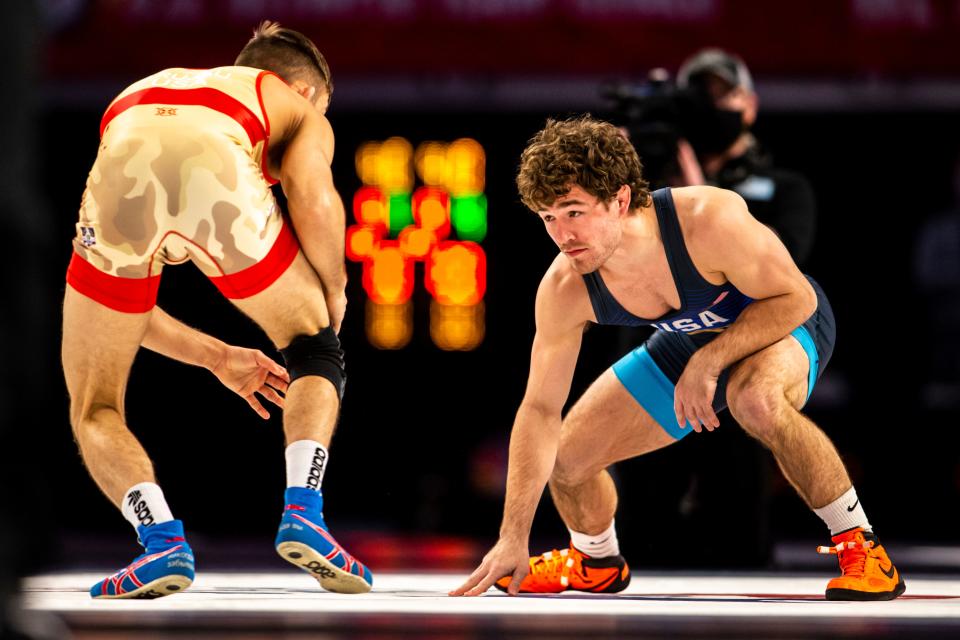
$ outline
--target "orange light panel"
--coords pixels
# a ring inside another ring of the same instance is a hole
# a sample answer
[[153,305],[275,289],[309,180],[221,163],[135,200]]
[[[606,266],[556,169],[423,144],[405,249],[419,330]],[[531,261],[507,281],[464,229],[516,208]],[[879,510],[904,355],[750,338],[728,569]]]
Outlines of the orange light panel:
[[404,304],[394,305],[377,304],[368,299],[366,304],[365,325],[366,333],[371,344],[375,347],[381,349],[401,349],[409,343],[413,334],[413,307],[412,302],[408,301]]
[[355,166],[357,174],[365,185],[381,187],[386,193],[410,192],[413,185],[413,150],[410,142],[401,137],[393,137],[381,143],[369,142],[360,145],[355,155]]
[[464,306],[458,305],[445,305],[433,300],[431,304],[430,313],[430,331],[433,342],[442,349],[464,351],[476,349],[482,342],[485,334],[485,307],[482,301],[475,305]]
[[425,185],[432,186],[441,186],[444,180],[446,167],[446,156],[447,144],[436,142],[423,142],[417,148],[415,154],[415,165],[417,174]]
[[486,282],[486,258],[483,249],[477,244],[470,242],[442,242],[432,252],[427,262],[425,277],[427,289],[439,303],[446,305],[475,305],[484,297]]
[[485,182],[485,154],[481,145],[473,139],[463,138],[455,141],[447,148],[446,159],[445,178],[444,182],[449,192],[455,196],[480,193],[484,190]]
[[[414,150],[410,142],[399,136],[382,141],[360,144],[355,155],[356,173],[364,184],[353,197],[353,214],[357,224],[347,228],[346,256],[363,264],[363,286],[367,295],[366,332],[371,345],[383,349],[400,349],[410,342],[413,332],[413,305],[410,299],[414,289],[415,261],[425,261],[424,282],[431,296],[430,333],[435,344],[445,350],[472,350],[482,343],[485,331],[486,254],[478,243],[486,236],[485,153],[479,142],[465,137],[452,142],[425,141]],[[416,176],[424,185],[414,190]],[[455,232],[457,241],[446,240]]]
[[430,230],[409,226],[399,236],[400,249],[405,255],[417,260],[424,260],[430,253],[437,241],[436,235]]
[[421,187],[414,192],[412,200],[414,220],[419,227],[433,231],[438,239],[445,239],[450,233],[450,198],[445,190],[434,187]]
[[377,160],[377,184],[389,193],[409,193],[412,189],[414,181],[413,170],[413,151],[412,146],[406,139],[399,137],[392,137],[381,144]]
[[374,185],[378,184],[377,161],[381,144],[378,142],[367,142],[359,146],[355,154],[355,167],[357,175],[365,185]]
[[363,286],[369,297],[376,304],[401,304],[409,300],[413,286],[413,262],[405,257],[401,251],[397,241],[382,241],[379,250],[374,253],[371,258],[364,262]]
[[375,228],[363,226],[355,225],[350,227],[346,231],[346,254],[348,258],[353,261],[361,261],[371,257],[379,248],[380,235]]
[[377,187],[364,186],[355,193],[353,200],[353,214],[356,221],[362,225],[387,228],[389,224],[389,213],[387,200],[383,192]]

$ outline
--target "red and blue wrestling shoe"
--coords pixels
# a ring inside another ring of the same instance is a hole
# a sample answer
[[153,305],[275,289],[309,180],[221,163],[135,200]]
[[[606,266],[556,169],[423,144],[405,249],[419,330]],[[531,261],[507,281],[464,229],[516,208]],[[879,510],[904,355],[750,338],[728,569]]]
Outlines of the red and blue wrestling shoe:
[[139,541],[146,551],[128,566],[91,587],[90,596],[99,599],[153,599],[182,591],[191,585],[195,574],[194,557],[193,552],[184,537],[182,522],[178,519],[145,527],[138,526]]
[[323,589],[339,593],[364,593],[370,591],[374,579],[370,570],[344,550],[329,532],[322,516],[323,499],[320,493],[312,489],[293,487],[285,491],[285,507],[275,543],[276,550],[282,558],[302,569],[318,580]]

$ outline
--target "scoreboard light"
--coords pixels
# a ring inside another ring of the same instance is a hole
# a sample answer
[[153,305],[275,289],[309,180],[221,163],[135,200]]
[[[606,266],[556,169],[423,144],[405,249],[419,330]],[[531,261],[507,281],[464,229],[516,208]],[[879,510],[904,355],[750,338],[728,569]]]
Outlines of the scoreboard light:
[[445,185],[452,195],[481,193],[485,186],[485,156],[482,146],[474,140],[465,138],[455,141],[448,147],[446,155]]
[[379,247],[381,234],[377,233],[377,228],[356,225],[348,228],[346,232],[346,254],[348,259],[359,262],[374,256]]
[[444,305],[476,305],[481,301],[485,292],[486,280],[486,255],[478,244],[467,242],[443,242],[431,253],[426,265],[425,278],[426,287],[436,301]]
[[475,242],[482,242],[486,235],[487,229],[487,199],[483,193],[474,195],[455,196],[451,197],[451,221],[458,238]]
[[410,193],[394,193],[390,195],[388,209],[389,226],[388,224],[389,234],[391,238],[396,238],[401,231],[414,223],[414,219],[411,204]]
[[382,241],[372,256],[364,261],[363,286],[369,297],[374,303],[392,305],[401,304],[408,301],[412,293],[414,281],[413,272],[413,262],[406,257],[399,248],[399,241]]
[[401,349],[409,343],[413,334],[413,304],[409,301],[398,305],[378,304],[369,299],[366,304],[365,323],[366,333],[371,344],[377,348],[387,350]]
[[384,142],[379,150],[377,164],[379,178],[377,184],[391,194],[400,193],[410,193],[414,182],[412,161],[413,157],[413,149],[411,145],[406,139],[399,137],[393,137]]
[[415,260],[423,260],[429,255],[437,241],[435,233],[427,229],[419,228],[411,226],[405,229],[400,233],[399,242],[400,249],[403,254]]
[[[433,141],[420,144],[415,151],[406,139],[395,137],[382,142],[363,143],[354,155],[357,174],[365,185],[355,193],[353,211],[356,223],[347,229],[346,250],[348,259],[363,262],[363,286],[369,298],[366,310],[366,331],[371,344],[382,349],[399,349],[409,343],[413,331],[412,292],[414,284],[414,262],[425,262],[425,286],[431,295],[430,334],[435,344],[445,350],[472,350],[482,342],[485,330],[483,298],[486,286],[486,254],[479,244],[487,233],[487,199],[482,192],[485,185],[485,155],[481,144],[466,138],[447,143]],[[425,186],[414,189],[414,170]]]
[[439,142],[424,142],[418,146],[415,155],[415,166],[417,174],[425,185],[432,186],[442,186],[446,170],[446,157],[447,145]]
[[355,153],[355,169],[357,175],[365,185],[375,185],[379,183],[378,165],[377,164],[381,143],[377,142],[367,142],[360,145]]
[[475,305],[462,306],[458,305],[445,305],[433,300],[430,306],[430,329],[431,337],[435,344],[442,349],[449,350],[469,351],[475,349],[482,343],[485,333],[485,306],[482,301]]
[[353,209],[354,217],[359,224],[365,227],[379,227],[385,229],[389,227],[389,216],[388,201],[383,193],[379,188],[371,186],[364,186],[357,191],[353,199]]
[[431,231],[440,239],[445,239],[449,235],[451,223],[450,216],[450,198],[448,193],[441,188],[433,187],[420,187],[414,192],[412,200],[414,221],[419,228]]
[[381,143],[375,142],[368,142],[361,145],[355,155],[355,165],[358,175],[364,184],[378,186],[389,194],[410,192],[414,182],[412,165],[413,151],[411,144],[405,139],[400,137],[393,137]]

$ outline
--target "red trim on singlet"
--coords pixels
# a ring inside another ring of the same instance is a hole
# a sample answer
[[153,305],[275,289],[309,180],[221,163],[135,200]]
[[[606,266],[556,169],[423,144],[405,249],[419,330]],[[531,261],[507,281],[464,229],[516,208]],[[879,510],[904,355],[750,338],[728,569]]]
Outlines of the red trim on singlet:
[[270,124],[268,115],[264,105],[261,87],[262,80],[265,76],[270,75],[282,80],[277,74],[269,71],[261,71],[256,78],[256,91],[265,129],[265,139],[262,153],[261,164],[262,173],[264,177],[271,186],[280,182],[270,174],[268,166],[268,143],[270,135]]
[[[131,313],[147,312],[155,306],[161,274],[154,275],[150,274],[145,278],[123,278],[102,272],[74,251],[67,273],[67,283],[82,294],[114,310]],[[234,274],[215,276],[209,278],[225,297],[235,299],[250,297],[264,290],[279,278],[293,261],[300,249],[299,242],[289,226],[290,222],[284,219],[279,235],[267,255],[259,262]],[[176,231],[169,231],[164,235],[150,259],[151,271],[156,253],[163,245],[167,236],[176,235],[192,245],[201,252],[223,273],[218,261],[206,249]]]
[[122,112],[134,106],[156,104],[196,106],[204,106],[220,112],[238,122],[248,134],[251,144],[255,145],[266,138],[264,126],[254,113],[241,102],[219,90],[207,87],[190,89],[173,89],[162,87],[156,87],[137,91],[115,101],[106,111],[101,121],[100,132],[101,137],[111,121]]
[[290,222],[284,218],[284,223],[273,246],[267,255],[262,260],[247,268],[233,274],[209,278],[225,297],[233,299],[238,299],[250,297],[264,290],[285,272],[296,256],[300,248],[298,240],[290,228]]
[[143,313],[155,307],[160,278],[160,274],[143,278],[124,278],[105,273],[74,252],[67,271],[66,282],[80,293],[114,310],[129,313]]

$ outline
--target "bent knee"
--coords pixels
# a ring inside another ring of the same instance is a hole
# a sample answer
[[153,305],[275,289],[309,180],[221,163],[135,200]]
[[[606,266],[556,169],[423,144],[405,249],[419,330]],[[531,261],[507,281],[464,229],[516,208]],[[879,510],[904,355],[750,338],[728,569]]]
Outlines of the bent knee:
[[591,471],[583,462],[582,457],[578,459],[575,452],[571,451],[565,451],[562,447],[558,453],[550,479],[553,484],[560,487],[575,487],[580,485],[587,481],[597,471]]
[[117,405],[100,403],[83,406],[76,403],[71,405],[70,418],[71,426],[75,436],[78,440],[83,439],[95,438],[103,431],[103,427],[123,421],[121,410]]
[[105,419],[109,420],[114,415],[121,415],[123,411],[122,390],[119,394],[115,390],[97,389],[92,389],[88,387],[79,389],[71,388],[70,393],[69,413],[71,426],[75,429],[86,423],[96,423]]
[[346,378],[344,356],[338,336],[330,326],[313,335],[299,335],[292,340],[289,345],[280,350],[286,364],[291,384],[299,378],[307,376],[318,376],[329,380],[337,390],[338,396],[342,399]]
[[728,391],[728,404],[730,412],[740,425],[751,434],[763,441],[771,437],[780,421],[781,414],[790,407],[783,389],[776,385],[768,385],[757,381],[749,382]]

